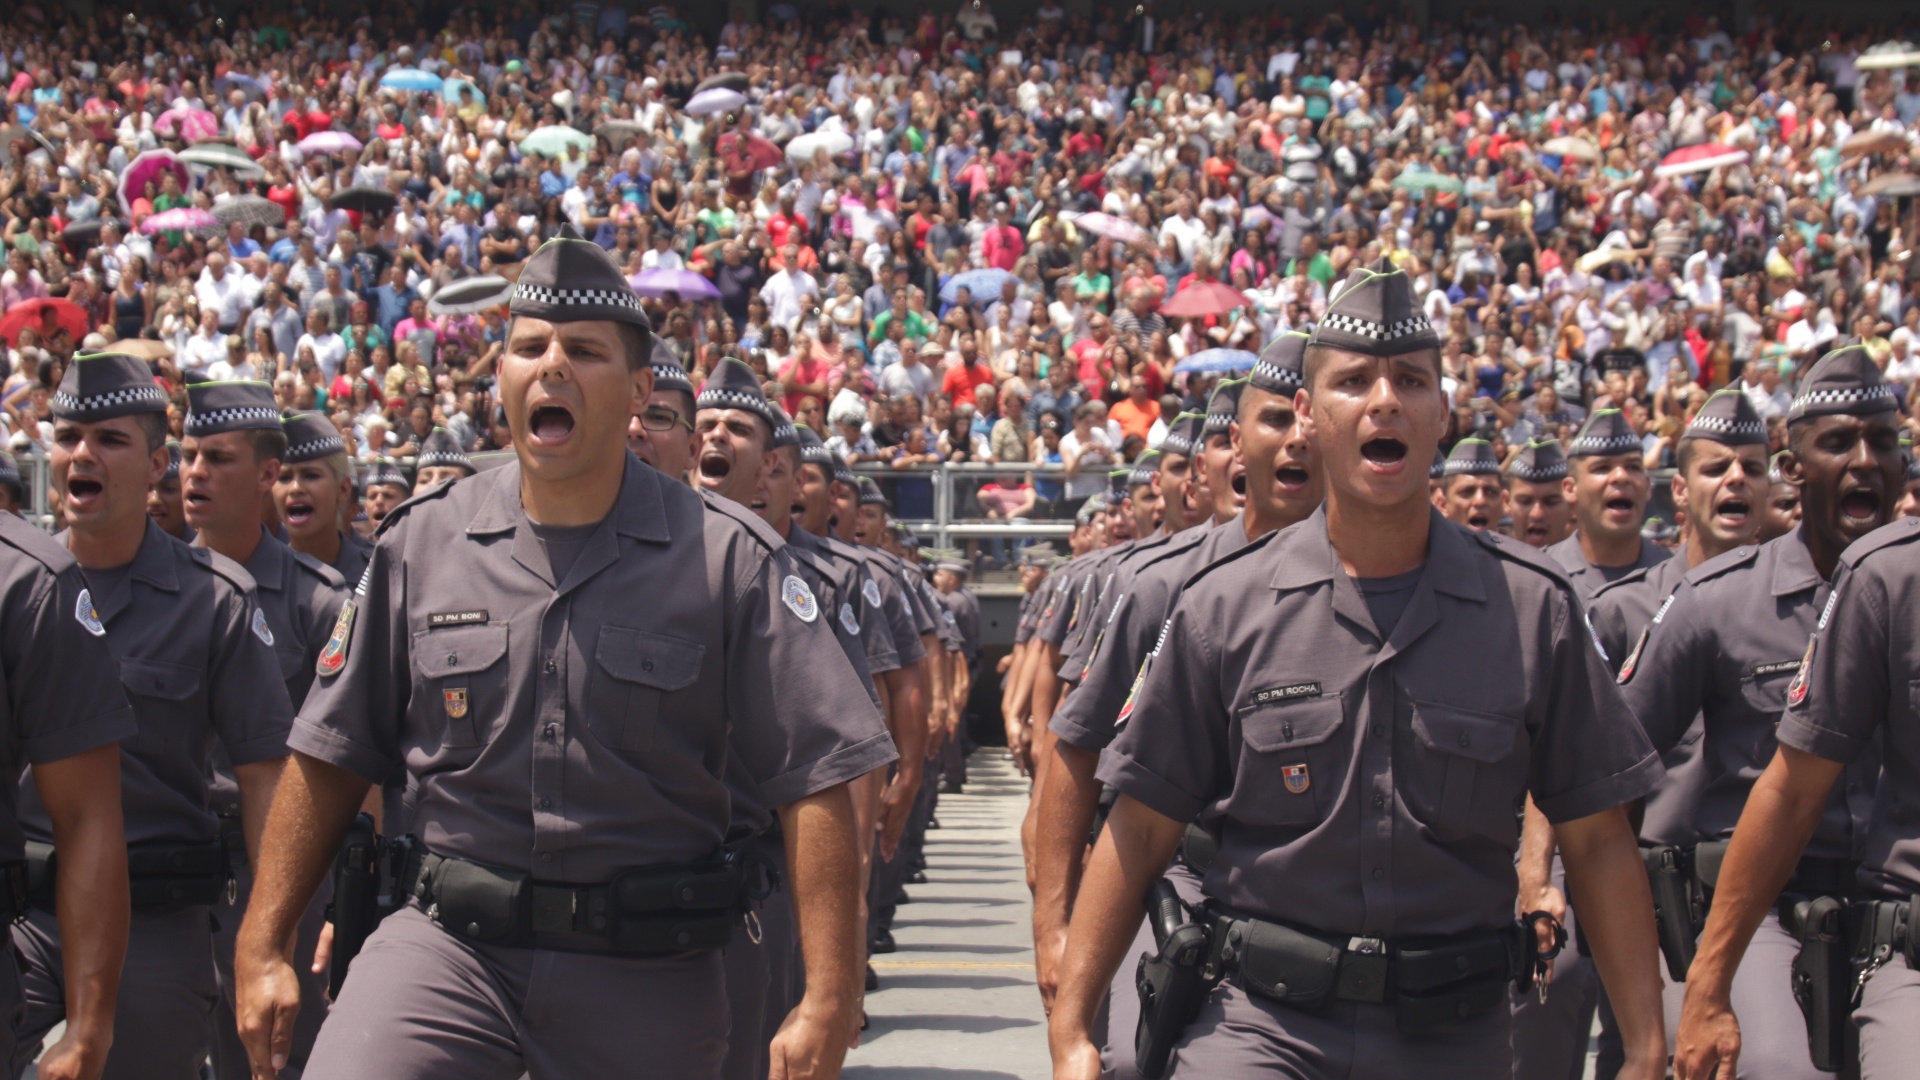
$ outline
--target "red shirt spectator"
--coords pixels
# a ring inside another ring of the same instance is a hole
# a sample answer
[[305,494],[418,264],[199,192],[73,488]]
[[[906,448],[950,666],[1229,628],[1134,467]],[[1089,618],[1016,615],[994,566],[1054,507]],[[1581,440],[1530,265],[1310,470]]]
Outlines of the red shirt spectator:
[[947,369],[942,380],[942,392],[952,402],[971,402],[974,397],[974,389],[983,384],[992,384],[993,378],[985,363],[976,362],[971,364],[957,364]]

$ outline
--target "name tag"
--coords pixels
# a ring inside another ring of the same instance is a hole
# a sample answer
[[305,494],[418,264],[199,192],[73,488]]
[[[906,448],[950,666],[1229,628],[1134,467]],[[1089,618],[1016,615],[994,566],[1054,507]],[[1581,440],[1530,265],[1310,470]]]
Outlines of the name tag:
[[1316,681],[1299,683],[1256,691],[1251,696],[1251,703],[1256,704],[1264,704],[1300,698],[1321,696],[1322,690],[1321,684]]
[[488,622],[489,614],[485,609],[468,611],[433,613],[429,615],[429,626],[434,628],[465,625],[484,624]]
[[1797,670],[1802,662],[1798,659],[1787,660],[1756,664],[1750,669],[1750,675],[1755,678],[1761,678]]

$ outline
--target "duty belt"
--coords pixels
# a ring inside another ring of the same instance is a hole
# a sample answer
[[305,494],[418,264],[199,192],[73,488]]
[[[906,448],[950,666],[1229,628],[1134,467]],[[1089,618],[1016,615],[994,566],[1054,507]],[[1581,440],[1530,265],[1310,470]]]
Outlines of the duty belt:
[[641,867],[622,871],[605,883],[578,884],[539,881],[519,872],[434,854],[416,844],[400,876],[405,890],[429,917],[456,935],[484,944],[630,955],[665,955],[724,946],[743,919],[744,903],[751,898],[739,847],[728,847],[713,861],[681,866]]
[[[232,880],[226,845],[219,838],[208,842],[184,844],[148,843],[130,845],[126,848],[131,905],[138,910],[165,910],[217,903],[223,898],[232,903]],[[28,904],[45,911],[56,910],[57,853],[53,845],[31,841],[25,844],[25,859],[22,864]]]
[[1853,962],[1859,971],[1854,988],[1855,1004],[1871,974],[1897,957],[1904,959],[1909,967],[1920,971],[1920,927],[1913,926],[1913,912],[1920,909],[1914,900],[1883,900],[1859,900],[1850,905],[1847,916]]

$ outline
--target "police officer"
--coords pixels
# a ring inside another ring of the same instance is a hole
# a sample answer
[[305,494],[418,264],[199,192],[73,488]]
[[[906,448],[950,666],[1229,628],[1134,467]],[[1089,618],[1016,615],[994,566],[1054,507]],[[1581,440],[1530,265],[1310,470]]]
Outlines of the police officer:
[[1546,549],[1581,590],[1583,598],[1588,600],[1599,586],[1670,557],[1670,552],[1641,535],[1651,488],[1640,441],[1618,409],[1595,410],[1568,449],[1577,532],[1573,536]]
[[[998,666],[1002,681],[1001,708],[1009,753],[1022,776],[1033,776],[1032,738],[1025,706],[1028,697],[1026,687],[1030,685],[1029,664],[1035,624],[1050,592],[1050,574],[1055,556],[1054,549],[1049,545],[1035,543],[1023,546],[1019,561],[1021,595],[1012,646]],[[1084,502],[1075,517],[1087,514]],[[1076,533],[1085,527],[1076,525]]]
[[25,488],[17,462],[11,453],[0,451],[0,513],[12,515],[16,517],[22,516],[25,505]]
[[[229,867],[210,786],[214,743],[219,742],[236,778],[238,811],[249,855],[256,851],[269,800],[283,764],[292,709],[251,576],[230,558],[168,537],[146,512],[147,490],[166,468],[166,402],[142,359],[110,354],[76,358],[54,399],[55,445],[50,464],[70,529],[61,537],[86,576],[85,605],[73,608],[91,634],[104,634],[140,729],[122,745],[121,788],[133,911],[108,1077],[198,1078],[209,1049],[208,1019],[217,999],[211,927],[216,906],[228,893]],[[16,1017],[13,1072],[19,1076],[45,1034],[68,1014],[64,931],[52,915],[71,901],[58,888],[13,929],[22,964],[25,1010]],[[22,824],[28,839],[42,845],[33,856],[64,867],[66,837],[52,831],[48,803],[30,776],[22,785]]]
[[1741,956],[1795,874],[1798,861],[1831,805],[1831,793],[1872,746],[1884,747],[1885,771],[1867,826],[1857,885],[1862,900],[1846,914],[1851,936],[1844,944],[1849,1000],[1816,999],[1857,1029],[1858,1075],[1868,1080],[1912,1075],[1913,1034],[1920,1021],[1913,896],[1920,893],[1920,870],[1916,870],[1916,759],[1916,703],[1911,688],[1920,684],[1920,656],[1912,619],[1920,573],[1920,518],[1896,520],[1850,545],[1838,559],[1833,590],[1787,693],[1774,756],[1754,785],[1720,872],[1715,900],[1689,974],[1677,1040],[1676,1071],[1681,1080],[1712,1080],[1717,1065],[1721,1076],[1773,1070],[1768,1034],[1754,1030],[1775,1018],[1739,1008],[1733,987],[1749,962]]
[[[1208,417],[1226,420],[1209,426],[1209,447],[1225,442],[1244,467],[1247,512],[1222,518],[1230,504],[1217,504],[1214,526],[1204,532],[1184,534],[1140,568],[1116,606],[1082,683],[1052,720],[1056,755],[1043,794],[1039,896],[1054,900],[1067,891],[1058,876],[1064,855],[1079,861],[1093,816],[1097,755],[1113,741],[1130,691],[1187,581],[1195,574],[1269,532],[1306,519],[1320,504],[1324,491],[1293,408],[1307,336],[1290,333],[1266,350],[1248,382],[1223,384],[1211,401]],[[1103,1068],[1125,1078],[1136,1075],[1132,1042],[1139,1003],[1128,972],[1111,989]],[[1204,856],[1195,848],[1176,861],[1167,875],[1189,902],[1199,902]],[[1066,911],[1058,908],[1057,930],[1045,941],[1037,935],[1036,956],[1045,956],[1049,975],[1041,981],[1043,996],[1050,995],[1066,937]],[[1151,950],[1151,937],[1136,927],[1138,952]]]
[[273,490],[274,501],[287,528],[290,547],[334,568],[348,584],[357,582],[371,557],[372,543],[343,525],[353,501],[352,468],[344,441],[330,419],[321,413],[301,413],[282,419],[288,445]]
[[1632,1076],[1655,1077],[1665,1067],[1645,887],[1623,805],[1645,793],[1660,768],[1584,632],[1579,595],[1562,573],[1523,544],[1449,524],[1431,507],[1425,475],[1447,421],[1438,344],[1405,275],[1384,260],[1353,275],[1316,328],[1296,403],[1327,488],[1325,506],[1301,524],[1258,540],[1189,580],[1097,774],[1120,792],[1076,902],[1051,1035],[1057,1077],[1094,1077],[1100,1064],[1089,1034],[1096,1006],[1142,914],[1141,899],[1195,816],[1214,828],[1220,845],[1204,881],[1215,944],[1229,971],[1173,1051],[1173,1076],[1509,1075],[1507,981],[1529,968],[1530,938],[1515,921],[1515,810],[1528,791],[1560,826],[1583,896],[1609,895],[1588,931],[1630,1034]]
[[[1689,571],[1619,670],[1619,682],[1654,745],[1664,754],[1678,744],[1700,714],[1704,732],[1699,751],[1704,774],[1692,816],[1694,877],[1715,892],[1716,871],[1756,781],[1774,755],[1774,733],[1843,550],[1890,519],[1903,478],[1895,394],[1864,347],[1852,345],[1828,353],[1811,367],[1788,413],[1789,451],[1781,467],[1799,485],[1805,514],[1798,530],[1760,546],[1740,546]],[[1774,915],[1768,915],[1742,956],[1723,955],[1711,963],[1707,999],[1747,1017],[1748,1059],[1767,1063],[1770,1076],[1814,1078],[1820,1075],[1811,1062],[1788,971],[1800,946]],[[1878,754],[1863,754],[1849,765],[1846,782],[1834,785],[1788,889],[1803,897],[1849,894],[1879,776]]]
[[980,656],[980,610],[978,600],[965,583],[970,567],[963,552],[955,550],[940,551],[931,580],[936,595],[947,605],[953,616],[953,626],[962,644],[955,671],[962,676],[949,691],[953,706],[952,720],[954,727],[942,749],[940,758],[941,794],[961,795],[966,780],[965,721],[967,702]]
[[1435,498],[1435,506],[1448,521],[1480,531],[1498,528],[1507,511],[1507,505],[1500,461],[1490,442],[1477,438],[1463,438],[1457,442],[1443,463],[1441,486]]
[[370,466],[363,479],[364,501],[367,518],[376,529],[391,511],[412,494],[413,486],[399,468],[389,460],[381,459]]
[[349,974],[306,1071],[306,1077],[578,1076],[629,1073],[639,1060],[664,1076],[718,1077],[729,1024],[720,954],[740,917],[723,846],[731,817],[725,768],[738,768],[781,813],[808,977],[807,994],[772,1044],[772,1071],[837,1068],[853,1018],[854,864],[846,781],[891,761],[892,742],[779,541],[749,512],[671,482],[625,453],[628,422],[650,393],[645,314],[617,270],[597,246],[559,238],[530,258],[515,289],[500,385],[518,460],[482,475],[438,485],[388,516],[370,566],[318,664],[320,678],[291,737],[298,752],[281,792],[239,952],[241,1029],[259,1073],[284,1065],[299,994],[282,947],[368,787],[404,761],[417,789],[408,906],[383,920]]
[[412,494],[417,495],[447,481],[474,475],[477,470],[451,433],[442,427],[435,427],[421,443],[416,459],[415,474]]
[[654,376],[654,388],[645,406],[632,420],[629,427],[629,448],[641,459],[676,481],[685,478],[694,453],[694,388],[674,354],[655,337],[651,337],[651,365]]
[[1798,486],[1782,471],[1780,464],[1787,452],[1783,450],[1773,455],[1769,465],[1770,494],[1767,503],[1758,540],[1763,543],[1792,531],[1800,523],[1801,509]]
[[[1678,588],[1687,571],[1734,548],[1756,542],[1769,489],[1766,427],[1741,393],[1723,390],[1711,396],[1688,425],[1676,447],[1677,472],[1673,480],[1673,501],[1686,512],[1687,539],[1670,559],[1632,573],[1597,590],[1589,609],[1589,624],[1615,671],[1632,651],[1661,604]],[[1640,835],[1645,844],[1690,846],[1696,841],[1693,820],[1704,768],[1699,757],[1700,729],[1698,719],[1663,760],[1667,775],[1643,805]],[[1604,999],[1600,1004],[1601,1032],[1598,1047],[1598,1076],[1610,1078],[1620,1065],[1618,1034]]]
[[1567,491],[1569,471],[1560,443],[1553,440],[1530,441],[1510,462],[1506,472],[1506,499],[1513,537],[1535,548],[1550,547],[1565,540],[1572,532],[1573,503]]
[[[183,445],[183,490],[187,518],[198,532],[196,543],[240,564],[254,581],[261,625],[274,651],[290,702],[303,701],[314,679],[315,664],[348,592],[347,583],[335,568],[274,538],[262,518],[263,500],[275,494],[290,444],[270,388],[265,382],[208,382],[189,385]],[[213,1044],[216,1074],[224,1080],[241,1080],[250,1073],[231,1010],[233,944],[250,893],[251,869],[240,850],[231,856],[235,882],[233,910],[223,913],[214,946],[222,983],[222,998],[215,1015]],[[309,907],[298,942],[303,997],[308,1003],[290,1058],[296,1067],[303,1066],[325,1013],[325,975],[311,971],[312,959],[324,921],[324,896]],[[222,754],[215,754],[214,808],[231,823],[240,817],[239,795]],[[324,526],[336,532],[337,510]],[[296,529],[309,523],[295,518]]]
[[192,543],[196,534],[185,518],[180,478],[181,451],[179,442],[169,440],[166,445],[168,461],[160,480],[151,486],[147,498],[147,512],[165,533],[187,543]]

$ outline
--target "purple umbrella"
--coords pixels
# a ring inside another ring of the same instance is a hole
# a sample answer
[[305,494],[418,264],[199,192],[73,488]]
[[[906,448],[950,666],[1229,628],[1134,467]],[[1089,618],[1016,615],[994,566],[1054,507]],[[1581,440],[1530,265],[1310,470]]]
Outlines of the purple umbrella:
[[659,298],[671,293],[678,295],[682,300],[696,301],[719,300],[720,292],[709,279],[693,271],[656,269],[644,271],[629,278],[629,282],[639,296]]
[[359,151],[363,144],[349,133],[329,130],[314,133],[301,140],[296,147],[304,154],[336,155],[349,150]]
[[202,228],[217,229],[222,227],[221,222],[211,212],[191,207],[181,207],[157,213],[145,219],[140,227],[141,231],[150,234],[166,231],[184,232]]
[[140,154],[123,171],[118,193],[124,210],[130,219],[133,215],[132,202],[143,194],[146,182],[153,181],[157,188],[164,173],[170,171],[176,175],[182,190],[186,189],[189,179],[187,167],[169,150],[151,150]]

